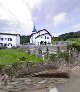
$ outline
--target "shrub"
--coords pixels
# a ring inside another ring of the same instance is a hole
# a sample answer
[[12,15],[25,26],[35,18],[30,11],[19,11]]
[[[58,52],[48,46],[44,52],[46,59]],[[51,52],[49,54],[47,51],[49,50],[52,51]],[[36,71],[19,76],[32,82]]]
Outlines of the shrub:
[[1,46],[0,49],[7,49],[7,46]]
[[61,51],[59,45],[57,48],[57,53],[60,53]]
[[16,68],[19,63],[20,62],[14,62],[11,64],[14,69]]
[[12,49],[17,49],[17,47],[13,46],[12,45]]
[[18,59],[21,61],[25,61],[27,59],[25,58],[27,57],[23,56]]
[[38,52],[40,57],[42,57],[42,51],[40,47],[38,50]]
[[72,47],[76,49],[80,52],[80,43],[74,42],[76,43],[72,43],[71,46]]
[[30,50],[28,48],[27,53],[30,54],[31,54]]
[[56,59],[56,54],[50,54],[49,57],[50,62],[51,61],[55,61]]
[[62,58],[66,60],[65,61],[69,62],[69,54],[66,50],[65,52],[60,52],[58,55],[58,59]]
[[2,71],[2,70],[5,65],[0,65],[0,71]]

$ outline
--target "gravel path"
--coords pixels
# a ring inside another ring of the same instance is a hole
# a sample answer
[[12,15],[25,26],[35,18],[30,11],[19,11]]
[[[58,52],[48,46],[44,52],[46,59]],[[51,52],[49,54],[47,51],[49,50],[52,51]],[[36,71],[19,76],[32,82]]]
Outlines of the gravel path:
[[35,78],[32,77],[30,78],[20,78],[16,79],[18,78],[14,79],[13,78],[13,82],[9,82],[7,86],[4,86],[0,85],[0,92],[49,92],[50,89],[54,87],[58,84],[62,84],[67,81],[67,79],[59,78],[39,78],[33,77]]
[[77,76],[73,75],[67,82],[62,85],[58,86],[57,90],[58,88],[58,92],[80,92],[80,76]]

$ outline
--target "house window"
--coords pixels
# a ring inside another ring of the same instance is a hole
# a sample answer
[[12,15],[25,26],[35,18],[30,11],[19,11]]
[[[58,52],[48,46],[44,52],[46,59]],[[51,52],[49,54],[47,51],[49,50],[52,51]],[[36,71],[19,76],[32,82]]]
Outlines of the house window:
[[46,40],[46,35],[45,38]]
[[4,39],[7,40],[7,38]]
[[3,41],[3,38],[0,39]]
[[5,42],[4,44],[5,48],[7,45]]
[[49,39],[49,37],[46,38]]
[[8,41],[12,41],[12,38],[8,38]]
[[0,46],[3,46],[3,43],[0,43]]

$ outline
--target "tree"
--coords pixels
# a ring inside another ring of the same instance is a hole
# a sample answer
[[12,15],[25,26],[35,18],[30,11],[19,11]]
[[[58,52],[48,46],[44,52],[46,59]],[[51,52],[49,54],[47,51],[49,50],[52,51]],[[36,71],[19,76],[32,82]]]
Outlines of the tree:
[[26,36],[25,35],[20,37],[20,43],[22,44],[31,42],[30,41],[30,35]]

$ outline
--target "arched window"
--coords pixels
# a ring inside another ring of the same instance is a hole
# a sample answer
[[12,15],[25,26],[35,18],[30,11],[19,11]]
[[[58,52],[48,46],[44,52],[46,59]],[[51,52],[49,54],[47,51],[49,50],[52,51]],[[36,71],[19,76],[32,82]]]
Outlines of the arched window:
[[8,41],[12,41],[12,38],[8,38]]
[[11,42],[10,44],[9,42],[8,46],[12,46]]

